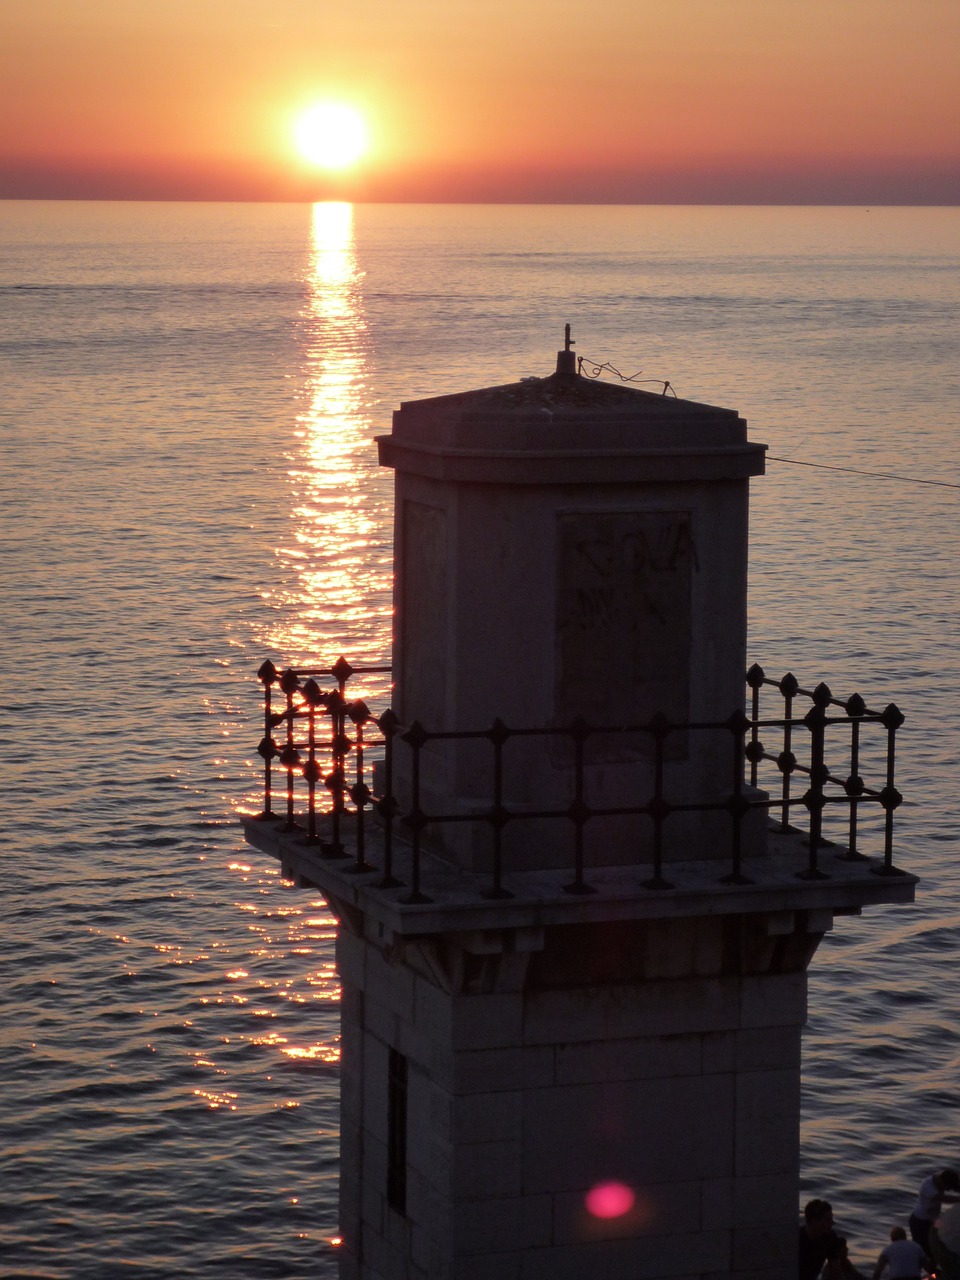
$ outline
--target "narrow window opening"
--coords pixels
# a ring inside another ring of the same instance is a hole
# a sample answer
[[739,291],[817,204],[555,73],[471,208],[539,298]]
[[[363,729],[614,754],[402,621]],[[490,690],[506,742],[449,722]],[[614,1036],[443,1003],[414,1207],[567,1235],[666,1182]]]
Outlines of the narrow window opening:
[[406,1213],[407,1129],[408,1064],[407,1058],[392,1047],[389,1051],[388,1080],[388,1144],[387,1199],[391,1207],[400,1213]]

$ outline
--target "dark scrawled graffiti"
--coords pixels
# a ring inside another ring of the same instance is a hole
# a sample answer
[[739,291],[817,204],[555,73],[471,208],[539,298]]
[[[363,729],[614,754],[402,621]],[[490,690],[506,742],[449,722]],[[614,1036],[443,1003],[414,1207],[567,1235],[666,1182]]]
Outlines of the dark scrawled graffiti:
[[565,721],[578,714],[597,724],[643,723],[659,710],[674,720],[688,719],[692,584],[700,565],[690,512],[566,512],[558,520],[556,716]]

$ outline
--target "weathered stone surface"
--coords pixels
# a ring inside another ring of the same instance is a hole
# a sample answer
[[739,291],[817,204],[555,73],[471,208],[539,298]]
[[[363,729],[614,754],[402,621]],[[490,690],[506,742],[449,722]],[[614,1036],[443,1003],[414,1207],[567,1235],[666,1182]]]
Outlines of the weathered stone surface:
[[556,1047],[556,1083],[560,1085],[609,1082],[625,1080],[638,1082],[657,1077],[674,1079],[701,1074],[704,1070],[704,1056],[703,1035],[692,1034],[637,1037],[562,1043]]
[[[579,714],[599,725],[644,724],[659,710],[675,720],[723,721],[741,704],[745,659],[748,478],[763,471],[764,446],[747,442],[745,422],[733,411],[646,395],[635,389],[592,386],[582,377],[553,377],[526,384],[406,404],[395,414],[393,433],[378,440],[381,461],[396,469],[395,664],[398,714],[434,730],[487,728],[495,717],[524,728],[566,724]],[[572,796],[572,749],[556,740],[517,739],[510,747],[503,800],[512,806],[568,805]],[[586,774],[586,800],[597,807],[629,804],[652,782],[653,740],[640,732],[618,743],[601,734],[593,745]],[[427,811],[469,810],[479,778],[489,773],[489,747],[480,742],[429,743],[420,761],[420,796]],[[726,792],[730,762],[702,735],[674,734],[666,744],[670,791],[676,802]],[[650,823],[603,819],[586,831],[589,861],[616,862],[650,844]],[[513,865],[527,869],[557,865],[557,823],[512,823],[502,834]],[[489,844],[478,831],[450,824],[425,834],[434,848],[461,868],[474,869],[489,861]],[[703,858],[713,856],[708,831],[727,837],[727,815],[679,814],[665,830],[667,860],[696,840]],[[412,769],[401,752],[394,772],[398,796],[411,795]],[[762,848],[765,826],[751,822],[747,843]]]
[[[389,965],[405,968],[403,947],[356,939],[345,948],[351,970],[368,982],[376,973],[378,997],[350,995],[345,1004],[343,1172],[343,1212],[352,1232],[376,1241],[358,1274],[365,1280],[385,1265],[408,1277],[511,1275],[629,1274],[632,1280],[673,1280],[673,1276],[770,1276],[770,1256],[795,1244],[798,1150],[800,1020],[806,1010],[804,973],[738,974],[727,969],[754,964],[749,920],[717,946],[717,921],[708,917],[699,924],[683,920],[637,935],[639,973],[649,964],[643,948],[661,948],[653,970],[677,976],[585,987],[544,985],[596,967],[586,953],[579,963],[531,968],[524,989],[473,994],[432,985],[422,971],[390,974]],[[399,1216],[386,1199],[391,1138],[387,1082],[390,1045],[408,1054],[405,1213]],[[616,1220],[600,1221],[586,1211],[589,1188],[613,1178],[634,1189],[636,1208]],[[588,929],[564,935],[565,943],[596,944]],[[552,945],[549,928],[541,939],[547,953]]]

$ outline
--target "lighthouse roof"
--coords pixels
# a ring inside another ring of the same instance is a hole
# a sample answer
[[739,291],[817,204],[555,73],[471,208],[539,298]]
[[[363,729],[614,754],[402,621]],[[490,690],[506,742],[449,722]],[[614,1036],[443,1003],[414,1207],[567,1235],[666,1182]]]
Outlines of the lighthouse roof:
[[734,411],[678,398],[671,390],[669,383],[662,383],[663,391],[654,392],[619,382],[615,383],[582,374],[556,372],[544,377],[528,376],[514,382],[402,403],[403,409],[415,406],[445,406],[450,409],[472,406],[504,411],[544,407],[563,412],[592,411],[600,407],[606,411],[636,413],[656,410],[730,413]]
[[600,449],[630,452],[669,449],[717,449],[746,444],[746,422],[736,411],[570,373],[555,373],[545,377],[523,378],[515,382],[402,403],[394,414],[392,438],[396,445],[448,451],[477,450],[592,452]]

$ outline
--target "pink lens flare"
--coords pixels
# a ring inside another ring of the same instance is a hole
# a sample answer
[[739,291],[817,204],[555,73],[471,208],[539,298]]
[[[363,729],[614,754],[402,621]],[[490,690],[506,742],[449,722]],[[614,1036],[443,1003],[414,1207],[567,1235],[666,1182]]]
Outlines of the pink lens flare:
[[588,1212],[598,1219],[611,1219],[623,1216],[631,1211],[635,1204],[636,1196],[629,1186],[616,1181],[609,1181],[597,1185],[588,1192],[585,1202]]

